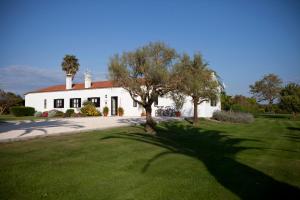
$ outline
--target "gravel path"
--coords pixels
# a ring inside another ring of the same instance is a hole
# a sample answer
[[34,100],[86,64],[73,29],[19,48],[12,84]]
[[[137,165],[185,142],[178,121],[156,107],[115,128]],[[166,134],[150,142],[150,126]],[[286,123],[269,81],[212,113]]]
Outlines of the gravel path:
[[[139,117],[87,117],[83,118],[68,118],[54,119],[35,121],[12,121],[0,123],[0,142],[8,142],[13,141],[24,140],[39,137],[43,137],[51,135],[69,134],[94,130],[98,130],[115,127],[127,126],[139,124],[145,122],[145,118]],[[156,118],[157,121],[161,121],[172,120],[176,118]]]

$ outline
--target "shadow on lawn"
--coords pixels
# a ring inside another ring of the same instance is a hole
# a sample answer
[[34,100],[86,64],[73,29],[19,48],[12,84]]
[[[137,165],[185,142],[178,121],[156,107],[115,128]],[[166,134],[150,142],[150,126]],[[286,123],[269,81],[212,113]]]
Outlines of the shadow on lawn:
[[166,149],[167,150],[156,155],[147,162],[142,169],[142,173],[145,173],[154,162],[161,157],[171,154],[183,154],[198,159],[204,163],[209,171],[219,183],[242,199],[299,199],[300,195],[300,190],[297,188],[286,183],[280,182],[265,174],[257,170],[235,160],[235,155],[243,150],[258,149],[258,148],[240,146],[240,143],[244,141],[260,141],[256,140],[234,138],[230,138],[228,134],[213,130],[205,130],[181,123],[170,122],[164,124],[158,128],[156,136],[146,134],[134,133],[124,133],[113,136],[102,138],[103,140],[116,138],[133,140],[152,144]]

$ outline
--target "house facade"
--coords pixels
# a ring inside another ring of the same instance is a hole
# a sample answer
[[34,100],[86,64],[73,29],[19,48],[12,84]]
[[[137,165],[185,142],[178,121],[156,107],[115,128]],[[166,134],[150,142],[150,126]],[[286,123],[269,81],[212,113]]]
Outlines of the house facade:
[[[68,109],[73,109],[77,112],[79,112],[85,101],[89,101],[93,102],[98,110],[102,112],[103,109],[106,105],[109,109],[109,116],[116,116],[118,107],[122,107],[124,110],[124,116],[141,116],[141,114],[144,110],[142,106],[133,101],[129,93],[124,89],[120,87],[115,87],[111,81],[104,81],[92,82],[90,74],[85,74],[85,83],[72,84],[72,76],[66,76],[66,85],[60,85],[52,86],[35,91],[26,93],[25,96],[25,106],[33,107],[38,111],[42,112],[54,109],[59,110],[64,112]],[[211,117],[214,111],[221,110],[220,99],[216,101],[203,102],[199,105],[198,110],[199,117]],[[152,111],[153,117],[157,108],[169,106],[174,107],[174,102],[169,96],[165,96],[163,97],[158,97],[157,101],[153,104]],[[193,116],[193,105],[191,97],[187,97],[181,112],[182,116],[187,117]]]

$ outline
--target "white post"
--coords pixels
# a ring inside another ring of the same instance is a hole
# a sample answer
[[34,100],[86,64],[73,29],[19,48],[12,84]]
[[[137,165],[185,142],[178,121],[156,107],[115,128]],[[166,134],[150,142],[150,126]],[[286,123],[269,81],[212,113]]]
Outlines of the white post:
[[85,74],[85,88],[91,88],[92,79],[91,78],[91,74],[90,73],[86,71]]

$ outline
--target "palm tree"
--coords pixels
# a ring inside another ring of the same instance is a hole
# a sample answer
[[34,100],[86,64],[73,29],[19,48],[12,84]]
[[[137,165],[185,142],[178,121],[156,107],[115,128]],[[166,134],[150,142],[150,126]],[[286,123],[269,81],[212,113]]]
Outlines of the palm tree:
[[72,75],[72,80],[79,69],[80,64],[79,63],[77,58],[75,57],[77,56],[71,55],[65,55],[65,58],[64,56],[63,61],[61,65],[62,66],[62,70],[66,72],[67,75]]

